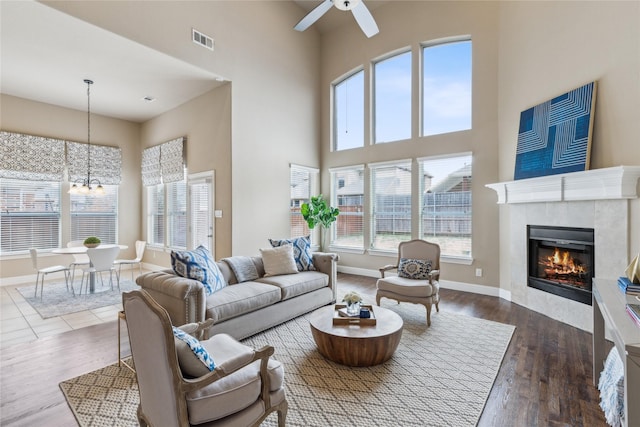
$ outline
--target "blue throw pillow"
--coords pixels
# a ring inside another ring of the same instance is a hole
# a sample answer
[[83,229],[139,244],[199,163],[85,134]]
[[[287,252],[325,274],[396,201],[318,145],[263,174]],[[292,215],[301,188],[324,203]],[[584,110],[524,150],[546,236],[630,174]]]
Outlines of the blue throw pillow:
[[[195,356],[209,371],[213,371],[216,366],[214,361],[208,352],[202,345],[199,340],[180,329],[172,326],[173,334],[176,339],[182,341],[188,346]],[[182,360],[181,367],[188,366],[187,362]],[[196,376],[200,376],[201,372],[196,369]],[[181,353],[178,348],[178,356],[180,357]]]
[[193,251],[171,251],[171,262],[174,272],[179,276],[192,279],[197,280],[203,283],[207,296],[225,287],[227,284],[222,273],[213,259],[209,250],[202,246],[200,246]]
[[429,274],[431,271],[432,266],[432,262],[418,259],[413,259],[401,258],[398,268],[398,276],[400,277],[417,280],[425,280],[429,279]]
[[301,237],[290,239],[268,239],[272,247],[280,247],[289,244],[293,246],[293,255],[298,271],[312,271],[316,270],[313,264],[311,249],[310,236]]

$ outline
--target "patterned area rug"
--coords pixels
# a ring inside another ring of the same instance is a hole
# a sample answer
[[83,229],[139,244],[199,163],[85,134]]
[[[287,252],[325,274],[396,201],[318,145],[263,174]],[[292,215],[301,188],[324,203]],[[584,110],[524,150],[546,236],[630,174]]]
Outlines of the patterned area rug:
[[[399,313],[405,322],[400,345],[391,360],[379,366],[363,368],[350,368],[325,360],[316,350],[306,315],[242,341],[257,348],[269,343],[275,347],[275,357],[284,364],[286,390],[289,403],[287,426],[330,426],[353,425],[383,426],[388,425],[417,426],[476,426],[514,331],[514,326],[444,312],[432,313],[432,326],[427,329],[424,308],[409,304],[398,304],[382,301],[383,306]],[[115,364],[59,384],[81,427],[136,426],[137,388],[135,377],[125,366],[120,368]],[[277,426],[277,417],[273,413],[262,425]]]
[[[73,296],[71,290],[67,290],[65,282],[61,282],[45,283],[42,299],[41,300],[39,291],[37,299],[34,295],[35,285],[20,287],[16,289],[24,298],[40,315],[44,319],[60,316],[77,312],[118,304],[122,302],[121,292],[127,292],[136,289],[140,289],[140,287],[129,280],[120,280],[120,292],[114,282],[114,291],[111,290],[105,275],[105,291],[92,294],[85,294]],[[96,288],[100,289],[100,283],[98,278]],[[76,291],[80,285],[76,284]]]

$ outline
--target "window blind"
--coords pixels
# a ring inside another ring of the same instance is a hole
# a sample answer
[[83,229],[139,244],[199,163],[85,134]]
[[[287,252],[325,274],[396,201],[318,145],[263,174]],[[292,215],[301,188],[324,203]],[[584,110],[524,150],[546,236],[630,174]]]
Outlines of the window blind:
[[100,196],[77,194],[70,194],[70,236],[69,240],[83,240],[87,237],[92,236],[96,236],[100,238],[102,243],[117,244],[118,185],[104,185],[105,194]]
[[455,257],[470,258],[472,245],[472,153],[461,153],[461,154],[432,157],[418,159],[421,179],[420,216],[420,235],[423,239],[440,244],[442,255]]
[[330,169],[332,194],[331,205],[339,209],[340,213],[333,229],[335,231],[330,245],[347,248],[356,249],[364,249],[364,229],[363,225],[364,211],[364,165],[357,165],[349,167]]
[[5,178],[35,181],[62,181],[65,162],[64,154],[65,148],[65,141],[54,139],[23,134],[0,131],[0,178]]
[[169,247],[179,249],[186,249],[187,243],[187,190],[185,181],[179,181],[166,184],[167,198],[166,203],[167,213],[167,243]]
[[147,187],[147,231],[148,241],[150,245],[163,246],[165,241],[164,238],[165,233],[164,196],[164,184],[160,184]]
[[311,233],[306,222],[300,213],[301,205],[310,201],[310,198],[316,187],[317,178],[319,173],[318,169],[291,164],[290,167],[290,237],[295,237],[311,235],[313,241],[313,233]]
[[371,217],[371,248],[381,250],[396,250],[399,242],[411,239],[411,204],[412,194],[411,187],[412,177],[410,160],[394,163],[386,163],[370,165],[371,175],[372,212]]
[[34,181],[0,178],[0,255],[24,252],[31,248],[35,248],[44,250],[60,247],[60,204],[61,182]]

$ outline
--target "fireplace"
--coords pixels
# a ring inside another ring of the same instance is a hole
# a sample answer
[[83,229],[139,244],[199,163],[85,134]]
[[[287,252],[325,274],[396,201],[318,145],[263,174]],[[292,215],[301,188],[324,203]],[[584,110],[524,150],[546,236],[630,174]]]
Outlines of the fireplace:
[[594,230],[589,228],[577,228],[527,225],[528,249],[528,286],[586,304],[592,305],[592,279],[594,275]]

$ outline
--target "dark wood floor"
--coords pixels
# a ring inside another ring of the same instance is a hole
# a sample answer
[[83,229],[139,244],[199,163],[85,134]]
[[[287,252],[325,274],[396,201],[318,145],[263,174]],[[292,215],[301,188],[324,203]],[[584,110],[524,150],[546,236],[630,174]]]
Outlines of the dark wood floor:
[[[599,404],[598,391],[592,384],[591,334],[564,324],[517,305],[493,297],[442,289],[440,310],[516,325],[516,329],[503,363],[478,425],[483,427],[568,426],[606,426]],[[62,381],[107,365],[117,361],[117,322],[109,322],[41,339],[31,344],[22,344],[3,349],[0,358],[0,426],[72,426],[77,424],[57,384]],[[347,286],[369,295],[375,292],[375,279],[361,276],[339,274],[339,290]],[[431,321],[438,322],[435,309]],[[128,353],[126,340],[123,349]]]

